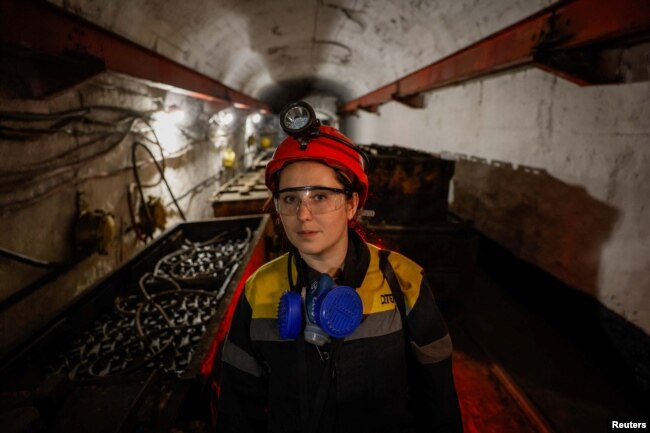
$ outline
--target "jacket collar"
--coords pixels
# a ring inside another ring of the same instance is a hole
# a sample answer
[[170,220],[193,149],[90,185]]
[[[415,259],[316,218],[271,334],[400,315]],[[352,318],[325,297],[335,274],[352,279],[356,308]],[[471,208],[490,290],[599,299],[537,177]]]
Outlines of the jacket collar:
[[[355,288],[360,287],[364,279],[370,263],[370,254],[368,246],[355,230],[348,229],[348,246],[343,268],[341,274],[334,279],[340,285],[346,285]],[[313,281],[319,277],[320,273],[306,265],[306,264],[301,258],[300,261],[307,272],[307,282]]]
[[368,269],[370,261],[370,254],[369,249],[366,243],[355,230],[349,229],[348,234],[348,249],[344,263],[345,263],[341,278],[341,283],[356,288],[360,287],[364,279]]

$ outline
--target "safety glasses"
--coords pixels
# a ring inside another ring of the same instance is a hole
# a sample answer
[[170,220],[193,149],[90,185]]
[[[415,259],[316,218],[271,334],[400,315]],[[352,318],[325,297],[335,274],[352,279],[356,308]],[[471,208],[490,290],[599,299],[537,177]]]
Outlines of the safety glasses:
[[276,211],[280,214],[286,216],[294,216],[298,214],[301,205],[305,205],[312,215],[325,214],[340,209],[345,200],[345,196],[351,194],[350,190],[320,186],[305,186],[282,189],[276,192],[274,199]]

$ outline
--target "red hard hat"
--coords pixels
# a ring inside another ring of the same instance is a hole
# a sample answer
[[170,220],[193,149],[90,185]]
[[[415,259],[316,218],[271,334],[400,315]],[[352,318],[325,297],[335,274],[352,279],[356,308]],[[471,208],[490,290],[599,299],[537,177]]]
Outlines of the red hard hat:
[[[301,145],[301,141],[289,136],[277,147],[271,160],[266,166],[265,177],[266,186],[274,193],[277,186],[274,181],[274,175],[288,163],[304,160],[309,160],[321,162],[335,169],[341,169],[345,173],[352,173],[360,185],[360,191],[356,191],[359,195],[359,207],[362,207],[366,200],[368,193],[368,177],[364,170],[365,161],[360,151],[355,150],[351,140],[332,127],[320,125],[316,136],[307,138],[306,145]],[[349,145],[344,144],[338,140],[349,143]],[[329,138],[328,135],[336,138]]]

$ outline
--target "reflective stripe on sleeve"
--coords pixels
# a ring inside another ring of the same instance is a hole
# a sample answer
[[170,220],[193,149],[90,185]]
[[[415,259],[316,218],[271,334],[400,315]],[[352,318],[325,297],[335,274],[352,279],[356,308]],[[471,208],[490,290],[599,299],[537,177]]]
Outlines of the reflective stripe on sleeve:
[[[399,331],[402,327],[401,319],[397,308],[393,310],[370,314],[362,321],[360,325],[352,334],[345,338],[346,341],[368,338],[378,337]],[[294,339],[284,340],[279,336],[277,319],[254,319],[251,321],[250,334],[251,341],[269,341],[273,342],[294,341]]]
[[257,361],[253,357],[227,339],[223,347],[222,361],[227,363],[240,370],[257,377],[261,376],[262,370]]
[[366,317],[352,334],[345,338],[346,341],[383,336],[399,331],[402,327],[401,319],[397,309],[391,309],[393,310],[371,314]]
[[282,339],[279,334],[278,325],[278,320],[274,318],[270,319],[254,319],[251,321],[250,332],[251,341],[288,341]]
[[433,364],[449,358],[452,353],[452,343],[450,335],[448,333],[443,337],[423,346],[419,346],[411,340],[411,344],[417,361],[421,364]]

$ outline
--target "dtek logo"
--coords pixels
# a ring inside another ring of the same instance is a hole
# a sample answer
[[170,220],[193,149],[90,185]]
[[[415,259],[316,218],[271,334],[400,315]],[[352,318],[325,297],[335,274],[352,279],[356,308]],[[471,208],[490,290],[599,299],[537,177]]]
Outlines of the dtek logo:
[[616,432],[620,431],[631,432],[647,432],[648,422],[646,419],[633,418],[629,417],[620,417],[615,418],[609,418],[609,432]]
[[381,305],[389,304],[390,303],[394,304],[395,302],[394,298],[392,294],[388,294],[384,295],[380,295],[381,299]]

